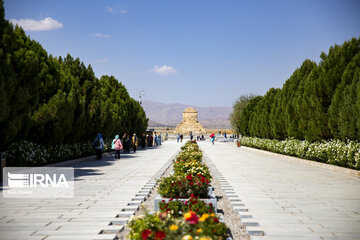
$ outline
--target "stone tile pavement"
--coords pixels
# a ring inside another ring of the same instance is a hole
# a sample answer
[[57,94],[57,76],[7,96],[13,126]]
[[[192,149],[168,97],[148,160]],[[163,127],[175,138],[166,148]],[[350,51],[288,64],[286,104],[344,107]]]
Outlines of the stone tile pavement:
[[235,193],[241,200],[241,204],[235,208],[239,213],[242,220],[247,226],[248,231],[257,233],[263,231],[265,236],[251,236],[252,239],[274,240],[293,239],[297,240],[324,239],[360,239],[360,178],[345,175],[309,165],[289,159],[268,154],[244,147],[238,148],[232,143],[222,143],[218,142],[212,145],[208,142],[200,142],[199,145],[229,184],[228,189],[233,189]]
[[136,154],[122,154],[120,160],[115,160],[113,156],[104,156],[102,160],[92,160],[75,164],[75,198],[65,199],[17,199],[3,198],[0,191],[0,240],[25,239],[43,240],[62,239],[113,239],[116,234],[98,234],[102,230],[115,230],[122,226],[109,226],[110,221],[119,221],[116,217],[136,195],[170,159],[180,148],[180,144],[168,140],[159,148],[136,151]]

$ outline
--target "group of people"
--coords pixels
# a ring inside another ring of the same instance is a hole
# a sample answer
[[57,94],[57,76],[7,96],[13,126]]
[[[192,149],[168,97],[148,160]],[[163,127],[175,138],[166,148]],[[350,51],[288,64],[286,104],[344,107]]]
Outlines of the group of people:
[[177,142],[179,142],[179,140],[182,144],[183,139],[183,135],[179,133],[177,135]]
[[[184,138],[183,134],[178,133],[177,136],[177,142],[181,142],[182,144],[183,136]],[[204,135],[197,135],[196,137],[197,141],[204,140],[205,140],[205,139]],[[191,131],[190,134],[190,138],[191,142],[193,140],[194,136]]]
[[[115,159],[120,159],[120,151],[122,150],[126,153],[130,153],[131,147],[135,154],[139,144],[142,148],[155,146],[156,147],[161,145],[161,133],[157,135],[154,131],[154,137],[150,134],[142,134],[140,140],[135,133],[131,136],[126,133],[121,138],[117,134],[112,141],[111,148],[115,153]],[[104,151],[105,145],[102,134],[99,133],[96,137],[93,142],[93,146],[96,152],[96,159],[101,160],[102,158],[102,154]]]
[[[177,136],[177,142],[181,142],[182,144],[183,136],[184,138],[183,134],[178,133]],[[200,135],[196,136],[197,141],[205,141],[205,139],[204,135]],[[210,141],[213,145],[215,141],[215,134],[211,134],[213,135],[210,135]],[[190,140],[193,140],[194,137],[191,131],[190,133]]]

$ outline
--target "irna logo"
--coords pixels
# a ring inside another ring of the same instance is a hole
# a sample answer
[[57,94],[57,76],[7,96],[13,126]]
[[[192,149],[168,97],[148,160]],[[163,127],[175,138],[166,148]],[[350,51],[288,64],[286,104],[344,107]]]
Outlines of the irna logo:
[[49,187],[69,187],[65,174],[13,174],[9,172],[8,173],[8,186],[11,187],[21,187],[19,188],[29,187],[33,188],[34,187],[40,187],[44,188]]

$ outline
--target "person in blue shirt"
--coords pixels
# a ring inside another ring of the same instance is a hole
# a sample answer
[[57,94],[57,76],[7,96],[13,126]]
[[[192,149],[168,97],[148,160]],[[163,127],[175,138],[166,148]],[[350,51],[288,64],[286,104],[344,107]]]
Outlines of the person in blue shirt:
[[93,145],[96,151],[96,158],[97,160],[101,160],[102,158],[102,154],[104,149],[105,143],[104,145],[103,137],[101,133],[98,133],[98,134],[94,140]]

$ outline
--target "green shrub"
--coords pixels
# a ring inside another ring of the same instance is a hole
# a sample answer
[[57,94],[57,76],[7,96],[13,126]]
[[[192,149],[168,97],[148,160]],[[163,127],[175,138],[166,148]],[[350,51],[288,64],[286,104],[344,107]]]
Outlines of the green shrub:
[[192,195],[188,200],[184,202],[176,199],[171,198],[168,202],[163,201],[159,203],[160,212],[162,212],[169,213],[175,217],[178,217],[182,215],[182,213],[192,211],[196,212],[197,215],[201,215],[207,213],[209,214],[214,213],[214,208],[211,203],[209,204],[208,204],[201,200],[199,198]]
[[185,177],[185,176],[172,175],[168,177],[161,178],[159,181],[159,185],[158,190],[159,194],[163,197],[170,198],[189,198],[192,194],[201,198],[208,198],[208,189],[210,181],[203,176],[199,174],[194,176],[190,174]]
[[18,167],[35,166],[39,166],[82,157],[91,155],[95,152],[91,142],[84,143],[66,144],[51,146],[42,145],[27,141],[23,141],[11,144],[7,152],[7,166]]
[[143,216],[132,218],[128,224],[130,231],[127,237],[128,239],[139,240],[147,239],[150,240],[161,239],[178,240],[182,240],[186,239],[191,240],[193,239],[206,240],[212,239],[217,240],[224,240],[228,238],[228,229],[225,224],[219,221],[218,216],[213,213],[211,214],[204,213],[201,216],[192,211],[190,211],[183,214],[182,217],[175,217],[170,214],[156,212],[152,214],[147,213]]
[[326,163],[349,168],[360,170],[360,143],[355,141],[350,141],[344,142],[339,140],[323,141],[310,143],[309,141],[303,141],[296,139],[274,140],[251,137],[241,137],[241,145],[256,148],[278,153]]

